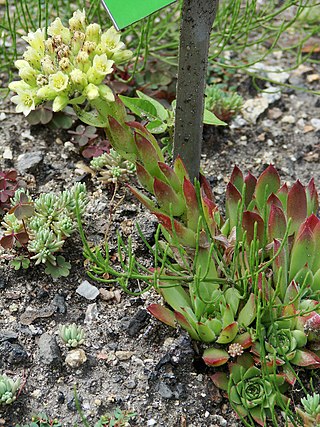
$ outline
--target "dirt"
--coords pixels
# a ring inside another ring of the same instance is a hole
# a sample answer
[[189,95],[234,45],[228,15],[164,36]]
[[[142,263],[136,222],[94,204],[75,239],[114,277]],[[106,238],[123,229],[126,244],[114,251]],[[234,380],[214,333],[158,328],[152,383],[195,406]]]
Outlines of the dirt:
[[[87,300],[76,293],[77,286],[85,280],[98,287],[116,291],[117,287],[110,288],[94,282],[87,277],[80,238],[76,235],[65,244],[64,256],[73,264],[68,278],[52,279],[39,267],[17,272],[9,268],[5,254],[1,255],[0,286],[0,371],[23,378],[23,387],[17,401],[0,411],[0,425],[12,427],[18,423],[27,423],[33,413],[46,412],[51,418],[58,417],[64,427],[70,427],[80,420],[75,404],[74,393],[75,387],[85,416],[92,427],[100,414],[112,411],[116,408],[134,411],[137,415],[129,424],[135,426],[195,427],[242,426],[230,407],[226,398],[211,382],[209,369],[201,362],[201,346],[197,347],[183,331],[166,327],[148,314],[145,307],[159,298],[152,290],[137,298],[121,292],[120,299],[103,300],[100,294],[94,301]],[[225,185],[234,164],[257,175],[270,163],[276,166],[283,180],[291,183],[298,178],[305,184],[313,177],[319,186],[320,180],[319,158],[320,152],[320,128],[313,119],[319,119],[320,101],[315,95],[290,89],[282,89],[281,98],[275,102],[257,119],[257,123],[237,127],[237,120],[228,128],[220,129],[206,128],[204,133],[203,156],[203,168],[211,183],[218,202],[222,205]],[[1,168],[18,167],[18,155],[31,152],[39,152],[42,158],[28,173],[19,174],[33,194],[50,191],[58,191],[80,180],[87,182],[89,203],[83,224],[89,240],[96,243],[103,238],[109,215],[112,186],[104,187],[88,175],[76,173],[76,164],[82,159],[76,146],[69,142],[70,136],[66,131],[52,131],[42,126],[30,126],[23,116],[15,114],[7,98],[1,104],[0,140]],[[155,221],[130,195],[125,186],[120,186],[116,200],[125,195],[123,202],[114,210],[109,231],[111,250],[115,253],[115,233],[118,229],[126,236],[132,235],[135,251],[150,266],[151,259],[136,232],[134,225],[137,220],[152,243]],[[67,350],[58,336],[58,325],[75,322],[83,326],[87,335],[83,348],[88,360],[76,370],[65,364]],[[309,82],[306,76],[319,73],[319,69],[314,68],[297,76],[305,88],[320,90],[319,78]],[[245,78],[241,87],[246,99],[259,96],[252,87],[249,79]],[[48,317],[28,318],[25,313],[33,310],[40,314],[46,309]],[[3,159],[3,153],[9,149],[13,159]]]

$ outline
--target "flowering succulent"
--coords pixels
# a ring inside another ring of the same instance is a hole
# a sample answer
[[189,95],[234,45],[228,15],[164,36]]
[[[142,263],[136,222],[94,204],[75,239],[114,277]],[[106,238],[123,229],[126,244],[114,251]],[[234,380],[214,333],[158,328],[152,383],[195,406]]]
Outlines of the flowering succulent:
[[85,11],[77,10],[69,21],[69,27],[65,27],[59,18],[55,19],[47,29],[48,38],[46,38],[44,29],[39,29],[35,32],[30,32],[24,39],[29,45],[23,56],[23,60],[17,60],[15,64],[18,69],[21,80],[10,83],[9,88],[18,94],[12,97],[12,101],[17,104],[16,111],[21,112],[26,116],[40,104],[47,101],[53,102],[53,112],[62,111],[68,104],[77,105],[87,100],[92,101],[99,98],[109,102],[114,101],[114,96],[111,89],[103,83],[106,76],[112,73],[114,64],[120,64],[130,59],[132,54],[120,40],[120,34],[112,27],[103,33],[98,24],[86,24]]
[[90,163],[90,165],[94,170],[99,172],[99,181],[106,183],[114,183],[120,180],[123,181],[128,181],[130,174],[134,173],[135,169],[134,164],[125,159],[113,149],[110,149],[109,153],[105,153],[98,157],[95,157]]
[[19,188],[11,201],[12,207],[9,213],[5,215],[2,223],[3,229],[3,236],[0,241],[1,245],[6,249],[11,249],[16,244],[17,248],[26,248],[30,259],[35,261],[35,265],[40,264],[46,264],[46,271],[54,277],[59,277],[59,275],[68,275],[70,264],[65,262],[64,258],[58,254],[62,249],[65,239],[71,235],[76,229],[75,212],[75,202],[77,196],[81,214],[83,213],[86,205],[85,192],[85,188],[84,184],[77,184],[70,190],[66,190],[59,194],[51,193],[41,194],[34,202],[25,190]]
[[275,375],[271,372],[269,376],[264,375],[261,369],[256,367],[251,356],[247,354],[238,357],[236,362],[229,364],[230,380],[226,373],[220,372],[215,374],[211,377],[214,383],[220,388],[228,392],[229,399],[236,412],[242,417],[248,417],[253,420],[262,427],[266,425],[266,418],[274,413],[274,408],[277,403],[279,398],[285,402],[287,399],[278,392],[284,384],[284,378],[280,375]]
[[79,326],[74,323],[70,325],[61,325],[59,328],[59,334],[61,338],[68,347],[72,347],[73,348],[77,347],[82,344],[83,344],[85,336],[84,330],[83,330],[81,326]]
[[21,382],[20,378],[17,378],[15,381],[4,374],[0,376],[0,405],[6,405],[10,404],[15,401],[17,397],[17,393],[19,389]]

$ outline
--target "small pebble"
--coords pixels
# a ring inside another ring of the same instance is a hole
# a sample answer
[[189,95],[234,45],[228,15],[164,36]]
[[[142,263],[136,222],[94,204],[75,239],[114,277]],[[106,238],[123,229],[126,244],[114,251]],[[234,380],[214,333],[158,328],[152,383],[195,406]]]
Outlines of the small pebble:
[[70,351],[69,351],[66,357],[65,362],[66,364],[72,368],[77,368],[84,364],[87,360],[86,354],[85,354],[84,350],[80,349],[75,349]]
[[77,293],[85,298],[89,300],[93,300],[96,299],[99,294],[99,289],[86,280],[84,280],[78,287],[76,290]]

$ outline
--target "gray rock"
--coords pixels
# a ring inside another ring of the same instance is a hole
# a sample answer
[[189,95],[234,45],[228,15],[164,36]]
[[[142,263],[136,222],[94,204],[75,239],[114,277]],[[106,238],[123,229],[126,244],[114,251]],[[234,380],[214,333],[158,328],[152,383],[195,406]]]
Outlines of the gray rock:
[[316,118],[312,118],[310,121],[311,125],[317,130],[320,130],[320,119]]
[[65,299],[62,295],[57,294],[53,299],[51,305],[55,308],[57,313],[61,314],[65,314],[67,312],[67,308],[66,304]]
[[32,172],[35,168],[36,169],[39,164],[43,159],[43,154],[39,151],[33,151],[35,152],[26,153],[19,155],[18,159],[17,160],[17,169],[18,169],[20,173]]
[[18,365],[28,360],[28,355],[24,348],[19,344],[8,342],[10,341],[4,341],[0,346],[0,359],[1,359],[12,365]]
[[84,322],[85,323],[89,324],[97,319],[99,314],[96,302],[92,304],[89,304],[86,311]]
[[146,324],[149,317],[149,316],[146,310],[139,310],[133,317],[130,321],[128,326],[127,329],[129,336],[133,337],[137,335],[139,335],[138,334],[142,328],[144,328]]
[[161,397],[165,399],[172,399],[174,395],[174,394],[171,390],[164,382],[160,381],[159,383],[158,392]]
[[89,300],[92,300],[96,299],[99,294],[99,289],[91,284],[86,280],[84,280],[78,287],[76,291],[78,294]]
[[53,367],[57,367],[61,365],[62,361],[60,349],[56,341],[55,337],[48,334],[49,333],[45,333],[41,335],[38,343],[39,351],[39,358],[42,363]]
[[1,330],[0,333],[0,343],[7,341],[11,342],[17,340],[18,336],[18,334],[13,331],[7,331]]

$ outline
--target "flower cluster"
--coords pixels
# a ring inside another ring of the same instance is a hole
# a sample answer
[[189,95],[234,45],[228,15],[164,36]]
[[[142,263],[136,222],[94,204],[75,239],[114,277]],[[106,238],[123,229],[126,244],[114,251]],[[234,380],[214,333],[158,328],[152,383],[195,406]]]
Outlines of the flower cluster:
[[86,100],[90,101],[100,98],[110,102],[114,101],[113,91],[103,83],[106,76],[112,73],[114,64],[120,64],[130,59],[132,55],[131,51],[125,49],[124,43],[120,41],[120,35],[113,26],[103,33],[99,24],[94,23],[87,25],[85,11],[77,10],[69,21],[69,28],[63,25],[60,18],[56,18],[47,30],[48,38],[46,38],[44,29],[39,29],[35,32],[31,32],[23,38],[29,45],[23,56],[23,60],[17,60],[15,64],[18,69],[21,80],[10,83],[9,88],[18,94],[12,97],[12,101],[17,104],[16,111],[21,112],[26,116],[40,104],[47,101],[53,101],[53,111],[60,111],[69,104],[81,104]]

